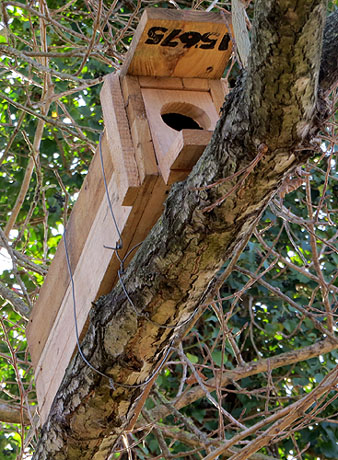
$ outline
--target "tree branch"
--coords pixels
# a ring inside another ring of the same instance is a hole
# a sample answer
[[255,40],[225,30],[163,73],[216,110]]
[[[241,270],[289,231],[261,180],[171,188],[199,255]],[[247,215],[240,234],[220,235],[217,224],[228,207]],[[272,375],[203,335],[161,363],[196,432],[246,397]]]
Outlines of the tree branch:
[[337,381],[338,373],[338,366],[329,373],[315,389],[298,401],[282,409],[252,426],[243,432],[235,436],[210,454],[206,456],[203,460],[212,460],[216,458],[239,441],[255,433],[263,427],[273,422],[276,422],[259,436],[258,436],[239,452],[230,457],[230,460],[246,460],[254,453],[271,442],[271,440],[284,430],[291,425],[291,423],[301,417],[307,416],[305,411],[311,407],[314,403],[318,404],[318,399],[332,390]]
[[287,303],[297,310],[312,321],[317,330],[321,332],[325,338],[326,335],[334,342],[338,343],[338,339],[335,334],[326,329],[322,323],[317,319],[313,313],[311,313],[305,308],[300,305],[285,294],[278,288],[273,287],[273,286],[265,281],[257,275],[247,270],[237,266],[236,265],[234,269],[253,279],[273,293]]
[[70,81],[74,82],[78,84],[82,84],[86,83],[88,87],[101,83],[104,77],[99,77],[95,79],[88,79],[88,80],[76,77],[76,76],[62,72],[57,71],[50,67],[42,65],[37,61],[31,58],[26,54],[7,45],[0,44],[0,53],[9,56],[20,58],[22,62],[26,62],[32,66],[35,70],[40,72],[43,74],[47,74],[60,79],[64,81]]
[[[162,431],[165,436],[171,438],[176,439],[184,443],[193,447],[197,447],[201,446],[201,440],[197,436],[193,434],[176,427],[172,426],[168,426],[161,424],[157,424],[158,428]],[[277,460],[277,458],[262,454],[257,453],[250,456],[250,460]],[[229,458],[235,452],[240,452],[239,448],[232,447],[231,450],[226,451],[222,454],[224,458]],[[210,441],[210,445],[218,443],[216,441]]]
[[15,311],[22,317],[27,320],[28,320],[31,310],[31,308],[16,294],[8,288],[1,282],[0,283],[0,296],[1,296],[10,303]]
[[28,411],[24,408],[22,412],[20,406],[16,405],[11,402],[11,403],[3,401],[1,401],[0,404],[0,421],[4,423],[10,423],[21,424],[22,418],[22,414],[23,412],[24,421],[26,425],[30,425],[30,421],[27,412]]
[[[250,362],[243,366],[239,366],[232,370],[225,370],[220,380],[215,378],[210,379],[203,384],[211,391],[216,388],[217,384],[221,387],[225,387],[233,382],[239,381],[244,378],[276,369],[323,355],[332,351],[338,349],[338,342],[327,339],[306,347],[279,354],[270,358]],[[176,409],[181,409],[206,396],[203,390],[198,384],[184,393],[172,403]],[[154,407],[151,412],[151,416],[154,421],[164,418],[170,414],[170,410],[164,405]],[[136,424],[136,428],[142,425],[142,420]]]

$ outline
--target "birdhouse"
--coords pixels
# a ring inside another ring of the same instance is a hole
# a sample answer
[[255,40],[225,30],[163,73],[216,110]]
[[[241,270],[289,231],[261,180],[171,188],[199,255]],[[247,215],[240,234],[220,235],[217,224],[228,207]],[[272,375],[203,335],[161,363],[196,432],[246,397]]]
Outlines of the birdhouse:
[[[120,73],[106,76],[101,92],[101,101],[105,128],[100,148],[95,154],[68,223],[66,232],[58,247],[34,308],[27,329],[27,338],[35,373],[36,385],[41,421],[46,421],[53,401],[71,359],[76,350],[76,337],[73,313],[73,286],[76,302],[76,318],[79,332],[84,334],[92,302],[110,291],[118,280],[119,259],[107,246],[115,246],[120,237],[124,243],[119,255],[127,265],[139,243],[143,241],[162,212],[164,199],[172,183],[185,179],[209,142],[226,94],[226,85],[221,78],[231,54],[231,42],[226,22],[222,14],[153,8],[145,11],[136,30],[128,55]],[[110,216],[101,166],[102,161],[108,192],[119,230],[119,234]],[[68,270],[67,254],[73,279],[73,284]]]

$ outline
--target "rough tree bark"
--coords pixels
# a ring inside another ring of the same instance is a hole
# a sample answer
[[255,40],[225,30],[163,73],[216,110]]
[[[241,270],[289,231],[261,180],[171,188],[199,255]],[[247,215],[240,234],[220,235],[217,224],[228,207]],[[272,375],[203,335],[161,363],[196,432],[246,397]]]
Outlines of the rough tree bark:
[[[257,0],[251,52],[248,69],[229,96],[223,108],[222,115],[210,144],[187,180],[173,186],[163,214],[139,250],[123,277],[125,285],[135,307],[128,302],[120,285],[98,302],[91,312],[91,324],[82,343],[83,351],[92,364],[111,377],[112,382],[95,373],[76,355],[69,366],[41,435],[34,459],[106,459],[120,434],[129,427],[144,388],[122,386],[148,381],[182,332],[180,325],[193,316],[211,293],[216,273],[247,240],[263,211],[287,175],[309,158],[316,147],[313,140],[319,129],[325,108],[318,85],[326,7],[325,0]],[[320,85],[327,91],[337,81],[337,59],[334,66],[323,60]],[[256,158],[257,163],[243,183],[241,175],[212,188],[199,190],[248,166]],[[329,38],[336,30],[326,33],[324,58],[330,60],[338,40]],[[221,199],[232,189],[227,199]],[[157,323],[170,327],[158,327]]]

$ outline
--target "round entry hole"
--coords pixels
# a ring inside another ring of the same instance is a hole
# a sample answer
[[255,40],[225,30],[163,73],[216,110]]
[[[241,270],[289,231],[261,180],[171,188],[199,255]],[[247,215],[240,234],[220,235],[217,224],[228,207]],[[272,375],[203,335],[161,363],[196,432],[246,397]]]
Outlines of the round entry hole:
[[161,115],[161,116],[163,120],[168,126],[177,131],[181,131],[183,129],[191,129],[202,130],[203,128],[192,118],[188,116],[178,113],[166,113]]

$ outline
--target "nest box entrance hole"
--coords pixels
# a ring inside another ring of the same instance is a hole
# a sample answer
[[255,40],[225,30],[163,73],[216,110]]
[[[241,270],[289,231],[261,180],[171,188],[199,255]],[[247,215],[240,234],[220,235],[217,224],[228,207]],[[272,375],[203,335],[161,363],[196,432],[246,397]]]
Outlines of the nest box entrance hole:
[[181,131],[183,129],[195,129],[200,130],[202,129],[197,122],[190,117],[177,113],[169,113],[161,115],[162,119],[168,126],[177,131]]
[[179,103],[169,103],[164,105],[161,110],[161,117],[164,123],[168,126],[176,131],[180,131],[184,129],[194,129],[198,130],[209,129],[211,123],[209,118],[203,110],[198,107],[188,103]]

